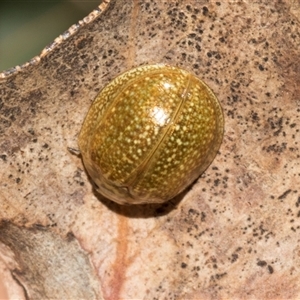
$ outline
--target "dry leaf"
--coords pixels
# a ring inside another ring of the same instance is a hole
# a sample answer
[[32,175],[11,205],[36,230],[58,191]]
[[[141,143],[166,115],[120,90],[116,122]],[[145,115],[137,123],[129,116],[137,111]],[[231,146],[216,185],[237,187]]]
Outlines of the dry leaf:
[[[25,299],[264,299],[296,299],[300,297],[299,277],[300,251],[298,240],[300,225],[300,154],[299,150],[300,106],[300,66],[299,1],[198,1],[175,1],[114,1],[104,2],[85,20],[60,37],[29,64],[0,74],[0,171],[1,266],[6,263],[7,278],[20,287]],[[107,82],[121,72],[142,64],[162,62],[183,67],[199,76],[214,90],[223,106],[225,119],[225,137],[219,153],[210,167],[189,190],[166,204],[121,207],[95,194],[80,159],[68,151],[68,147],[77,148],[77,137],[84,117],[94,97]]]

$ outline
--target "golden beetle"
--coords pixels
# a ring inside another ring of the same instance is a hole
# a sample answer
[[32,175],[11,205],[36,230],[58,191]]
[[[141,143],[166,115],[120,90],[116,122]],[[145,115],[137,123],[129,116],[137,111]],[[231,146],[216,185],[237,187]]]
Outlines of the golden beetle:
[[220,146],[223,137],[224,121],[221,107],[216,97],[207,85],[199,79],[185,70],[175,67],[162,64],[141,66],[128,71],[113,79],[96,97],[84,121],[79,137],[79,147],[85,167],[91,178],[97,186],[97,190],[106,197],[120,204],[160,203],[171,199],[193,182],[208,166],[214,158]]

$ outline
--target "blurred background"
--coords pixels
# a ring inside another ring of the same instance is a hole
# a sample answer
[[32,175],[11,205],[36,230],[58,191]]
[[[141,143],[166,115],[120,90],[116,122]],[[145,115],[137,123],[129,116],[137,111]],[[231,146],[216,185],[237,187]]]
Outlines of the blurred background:
[[33,1],[23,0],[18,1],[12,0],[0,1],[0,73],[17,65],[21,65],[40,53],[44,47],[51,43],[57,37],[69,28],[69,27],[85,17],[101,3],[101,0],[96,1],[92,0],[37,0]]

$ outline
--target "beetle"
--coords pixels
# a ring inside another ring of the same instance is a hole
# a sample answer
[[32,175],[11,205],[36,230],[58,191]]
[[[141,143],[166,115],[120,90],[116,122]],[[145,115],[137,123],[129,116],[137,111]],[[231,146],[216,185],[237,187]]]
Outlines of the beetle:
[[224,127],[224,120],[221,105],[211,89],[201,80],[194,75],[183,69],[163,64],[139,66],[119,75],[104,87],[96,97],[83,123],[79,136],[78,143],[84,165],[98,192],[110,199],[120,204],[160,203],[170,200],[182,191],[201,175],[215,157],[222,142]]

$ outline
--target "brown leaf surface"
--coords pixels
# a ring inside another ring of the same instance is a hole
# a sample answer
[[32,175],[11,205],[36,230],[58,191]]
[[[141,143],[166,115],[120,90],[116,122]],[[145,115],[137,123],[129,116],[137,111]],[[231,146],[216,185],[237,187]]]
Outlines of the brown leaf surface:
[[[124,299],[300,299],[299,275],[300,261],[299,235],[300,225],[300,154],[299,150],[300,106],[300,50],[299,1],[155,1],[112,1],[104,3],[78,26],[74,26],[30,63],[0,75],[0,219],[2,223],[0,231],[0,265],[6,264],[16,282],[23,290],[23,296],[32,299],[75,299]],[[223,106],[225,118],[225,137],[219,153],[211,166],[190,189],[167,204],[121,207],[95,194],[80,159],[69,152],[67,147],[77,148],[77,136],[84,117],[97,92],[112,78],[121,72],[138,65],[158,62],[180,66],[197,74],[214,90]],[[5,258],[7,246],[14,253]],[[14,254],[15,263],[10,262]],[[79,283],[75,291],[75,281]]]

